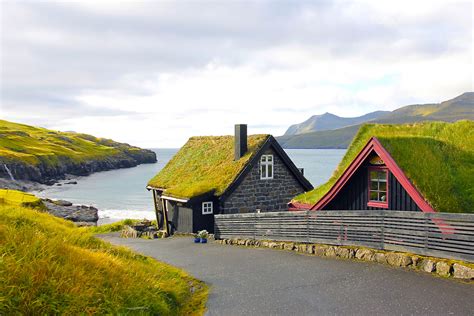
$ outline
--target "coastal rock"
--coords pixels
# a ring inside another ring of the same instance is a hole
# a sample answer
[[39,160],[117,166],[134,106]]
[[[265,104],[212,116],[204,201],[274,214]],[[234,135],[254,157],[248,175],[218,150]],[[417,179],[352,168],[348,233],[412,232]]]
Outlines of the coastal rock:
[[[122,152],[110,155],[104,159],[93,159],[82,161],[76,161],[68,157],[62,156],[57,156],[58,162],[53,164],[46,158],[38,156],[39,163],[34,165],[19,161],[5,160],[0,158],[0,163],[8,167],[15,180],[27,180],[43,184],[50,185],[56,184],[58,180],[62,180],[67,178],[71,175],[76,176],[87,176],[94,172],[133,167],[145,163],[152,163],[156,162],[156,156],[155,152],[145,149],[138,149],[136,150],[125,150]],[[10,182],[14,182],[4,168],[0,168],[0,178],[8,179]]]
[[55,201],[48,199],[43,199],[43,203],[47,210],[45,211],[55,216],[59,217],[75,222],[91,222],[96,223],[98,219],[98,212],[97,208],[91,206],[79,205],[74,205],[70,202],[61,200]]

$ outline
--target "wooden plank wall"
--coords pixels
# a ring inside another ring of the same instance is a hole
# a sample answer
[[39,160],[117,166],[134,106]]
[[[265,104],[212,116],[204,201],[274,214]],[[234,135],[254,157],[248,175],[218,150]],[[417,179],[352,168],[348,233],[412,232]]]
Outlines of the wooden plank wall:
[[314,211],[278,212],[215,215],[215,235],[216,239],[245,238],[251,238],[261,240],[291,241],[306,243],[316,243],[338,245],[365,246],[378,249],[410,252],[416,254],[469,261],[474,263],[474,214],[462,214],[430,213],[380,210],[360,211],[344,211]]

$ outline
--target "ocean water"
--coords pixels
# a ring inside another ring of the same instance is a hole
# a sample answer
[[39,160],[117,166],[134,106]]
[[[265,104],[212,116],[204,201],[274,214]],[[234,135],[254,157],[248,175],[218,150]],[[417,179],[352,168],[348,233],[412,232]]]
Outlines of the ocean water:
[[[162,169],[177,151],[179,149],[153,149],[157,155],[157,164],[143,164],[136,167],[95,173],[86,177],[78,177],[76,185],[68,184],[49,187],[43,191],[34,193],[42,197],[67,200],[77,204],[93,205],[99,209],[99,218],[110,220],[128,218],[147,219],[153,219],[155,215],[153,209],[152,193],[146,190],[146,185],[149,179]],[[322,184],[329,178],[345,153],[345,150],[337,149],[287,149],[286,151],[297,167],[304,168],[304,173],[307,179],[315,186]]]

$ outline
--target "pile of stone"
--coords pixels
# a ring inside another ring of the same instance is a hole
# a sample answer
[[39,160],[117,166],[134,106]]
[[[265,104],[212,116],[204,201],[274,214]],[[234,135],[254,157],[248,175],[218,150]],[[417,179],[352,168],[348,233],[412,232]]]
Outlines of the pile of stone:
[[96,226],[98,219],[98,209],[92,206],[80,205],[75,205],[69,201],[61,200],[42,199],[43,204],[46,208],[46,212],[58,217],[75,222],[76,226]]
[[147,220],[142,221],[137,223],[133,225],[125,225],[121,232],[121,238],[144,238],[153,239],[162,237],[166,237],[165,236],[164,232],[158,230],[155,225],[153,225],[151,221]]
[[294,251],[307,254],[337,258],[352,259],[382,263],[398,267],[405,267],[430,273],[434,273],[444,277],[451,277],[468,281],[474,280],[474,264],[424,256],[405,253],[391,252],[359,247],[339,246],[315,244],[310,244],[289,242],[265,241],[250,239],[223,239],[215,241],[221,244],[268,248]]

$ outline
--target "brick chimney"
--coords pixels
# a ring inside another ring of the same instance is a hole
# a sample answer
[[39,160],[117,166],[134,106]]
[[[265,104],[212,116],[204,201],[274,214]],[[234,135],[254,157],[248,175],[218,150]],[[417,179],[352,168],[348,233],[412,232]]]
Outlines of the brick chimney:
[[247,125],[245,124],[236,124],[235,127],[235,138],[234,142],[235,152],[235,161],[239,160],[242,156],[244,156],[247,151]]

